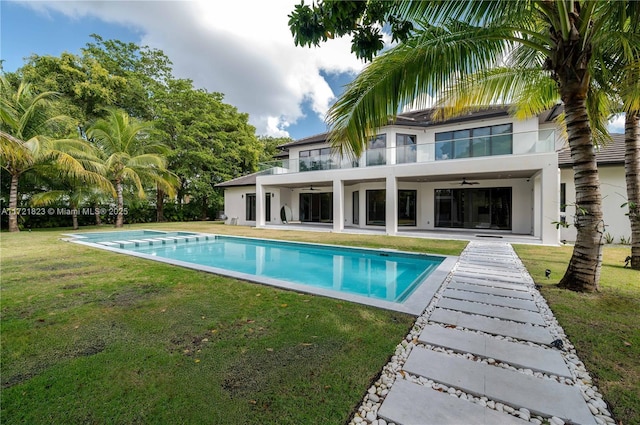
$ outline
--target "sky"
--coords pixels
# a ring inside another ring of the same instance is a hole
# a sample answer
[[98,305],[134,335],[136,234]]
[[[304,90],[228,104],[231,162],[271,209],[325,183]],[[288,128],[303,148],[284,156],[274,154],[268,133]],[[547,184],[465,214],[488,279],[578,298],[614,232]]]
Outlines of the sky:
[[324,118],[329,106],[365,64],[350,53],[350,39],[331,40],[318,48],[296,47],[287,24],[288,15],[300,0],[214,0],[60,1],[16,1],[0,0],[1,37],[0,52],[4,71],[12,72],[24,64],[24,59],[32,54],[58,56],[64,52],[79,54],[82,47],[93,40],[90,36],[93,32],[104,38],[132,42],[162,50],[173,63],[174,77],[192,79],[195,87],[223,93],[226,102],[249,114],[249,122],[257,128],[257,134],[298,139],[327,131]]
[[[364,68],[364,63],[350,53],[350,38],[331,40],[316,48],[296,47],[287,24],[288,15],[300,0],[87,0],[83,1],[67,0],[36,1],[32,0],[0,0],[0,54],[4,71],[11,72],[23,65],[25,58],[33,54],[58,56],[64,52],[79,54],[82,47],[94,40],[89,36],[94,33],[105,39],[116,39],[162,50],[172,60],[174,77],[192,79],[195,87],[224,94],[226,102],[249,114],[249,122],[256,127],[256,134],[299,139],[327,131],[324,118],[329,107],[343,89]],[[624,118],[619,118],[610,127],[611,132],[624,132]]]

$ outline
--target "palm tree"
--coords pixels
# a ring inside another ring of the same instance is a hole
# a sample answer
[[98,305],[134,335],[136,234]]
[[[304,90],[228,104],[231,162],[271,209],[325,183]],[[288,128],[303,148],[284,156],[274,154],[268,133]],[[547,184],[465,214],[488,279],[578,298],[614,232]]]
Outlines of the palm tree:
[[174,196],[177,178],[167,170],[165,154],[169,151],[166,146],[151,139],[152,124],[132,119],[125,111],[114,109],[107,109],[107,118],[97,121],[87,132],[87,136],[96,143],[96,147],[101,151],[105,174],[115,187],[117,211],[116,228],[122,227],[124,219],[124,210],[123,189],[125,184],[131,184],[135,187],[138,197],[145,198],[145,185],[152,183],[170,195]]
[[599,57],[593,54],[609,42],[613,27],[604,24],[618,18],[626,2],[605,2],[533,0],[527,1],[496,0],[489,2],[484,1],[446,2],[436,1],[402,2],[397,4],[396,15],[421,23],[421,28],[409,39],[377,57],[347,88],[345,92],[329,111],[328,120],[331,127],[330,142],[339,152],[360,154],[367,139],[396,116],[399,109],[421,95],[438,93],[458,79],[474,73],[487,72],[498,65],[519,45],[543,55],[544,61],[539,66],[564,105],[568,141],[574,163],[576,201],[584,212],[576,218],[577,238],[571,259],[560,285],[571,289],[597,291],[601,264],[604,227],[591,121],[586,101],[592,82],[591,75]]
[[91,151],[91,146],[79,139],[52,139],[45,134],[53,132],[52,124],[67,121],[69,117],[59,116],[52,116],[52,102],[56,94],[52,92],[34,93],[30,84],[21,82],[16,90],[4,77],[0,77],[0,164],[11,176],[9,199],[9,231],[14,232],[19,231],[17,216],[19,180],[21,176],[44,164],[54,165],[60,175],[84,180],[92,184],[100,184],[100,177],[86,170],[79,158],[83,157]]

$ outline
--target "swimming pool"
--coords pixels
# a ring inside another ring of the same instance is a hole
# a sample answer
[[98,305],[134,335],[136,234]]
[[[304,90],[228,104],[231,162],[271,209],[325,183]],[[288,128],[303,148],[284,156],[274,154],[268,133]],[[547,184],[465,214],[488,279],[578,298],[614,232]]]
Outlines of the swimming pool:
[[452,257],[448,257],[380,250],[217,235],[202,234],[189,232],[128,231],[124,232],[113,232],[87,233],[72,235],[73,241],[141,257],[294,290],[313,293],[415,314],[420,314],[453,266]]

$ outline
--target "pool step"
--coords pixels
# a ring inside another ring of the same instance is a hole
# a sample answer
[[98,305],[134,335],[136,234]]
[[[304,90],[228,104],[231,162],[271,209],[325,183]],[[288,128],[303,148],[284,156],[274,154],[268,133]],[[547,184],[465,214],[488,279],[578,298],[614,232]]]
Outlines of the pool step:
[[107,246],[117,247],[124,249],[143,246],[173,244],[195,242],[215,239],[215,236],[201,235],[186,235],[184,236],[172,236],[138,239],[124,240],[120,240],[109,242],[100,242],[99,244]]

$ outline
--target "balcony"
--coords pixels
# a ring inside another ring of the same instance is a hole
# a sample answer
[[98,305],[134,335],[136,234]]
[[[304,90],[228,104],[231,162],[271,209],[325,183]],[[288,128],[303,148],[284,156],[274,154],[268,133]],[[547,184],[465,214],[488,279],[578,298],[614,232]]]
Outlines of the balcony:
[[[268,174],[280,174],[368,167],[449,161],[456,161],[464,159],[483,158],[490,156],[515,156],[554,152],[556,148],[556,130],[542,130],[538,131],[505,134],[495,137],[489,136],[452,140],[451,156],[444,151],[442,142],[436,142],[366,150],[362,156],[356,160],[344,158],[331,154],[311,157],[277,160],[259,164],[259,169],[263,171],[268,170]],[[500,147],[495,150],[492,146]]]

